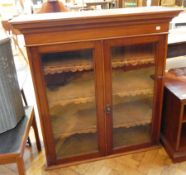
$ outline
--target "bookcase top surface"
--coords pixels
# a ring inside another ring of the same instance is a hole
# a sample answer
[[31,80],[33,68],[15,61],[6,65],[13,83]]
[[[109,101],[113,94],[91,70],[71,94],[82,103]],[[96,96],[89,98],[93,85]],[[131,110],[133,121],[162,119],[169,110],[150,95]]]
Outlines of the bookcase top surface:
[[41,14],[25,15],[19,16],[11,20],[11,24],[16,28],[20,30],[28,29],[52,27],[57,26],[62,26],[92,24],[98,24],[116,22],[125,22],[123,21],[130,22],[135,22],[133,21],[139,22],[139,20],[144,20],[157,19],[155,20],[165,19],[170,21],[173,17],[177,16],[182,10],[178,9],[161,7],[137,7],[135,8],[129,8],[111,9],[101,10],[89,11],[73,12],[69,12],[49,13]]
[[185,67],[180,68],[174,69],[170,72],[166,73],[165,78],[165,84],[166,88],[168,88],[177,98],[181,100],[185,103],[186,103],[186,73],[184,72],[186,69]]

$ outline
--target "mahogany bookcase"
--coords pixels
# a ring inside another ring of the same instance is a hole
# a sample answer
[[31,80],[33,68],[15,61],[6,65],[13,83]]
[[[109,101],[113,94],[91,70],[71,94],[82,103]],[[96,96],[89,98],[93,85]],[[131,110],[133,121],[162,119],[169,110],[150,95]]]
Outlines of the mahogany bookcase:
[[167,38],[170,20],[181,12],[180,10],[161,7],[118,9],[96,11],[55,13],[51,14],[37,14],[29,16],[19,16],[10,23],[24,35],[37,100],[43,135],[47,162],[47,166],[51,166],[61,164],[70,164],[92,159],[97,159],[103,157],[151,147],[159,144],[163,89],[163,83],[165,62],[167,50]]

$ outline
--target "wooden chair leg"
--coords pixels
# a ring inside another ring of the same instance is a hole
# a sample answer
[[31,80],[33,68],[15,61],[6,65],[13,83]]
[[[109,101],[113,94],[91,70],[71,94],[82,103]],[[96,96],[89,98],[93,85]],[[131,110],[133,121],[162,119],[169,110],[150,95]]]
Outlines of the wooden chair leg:
[[33,125],[34,135],[35,133],[36,144],[38,151],[41,151],[41,143],[40,142],[38,130],[36,122],[35,116],[34,114],[33,122],[32,127]]
[[27,100],[26,99],[25,94],[23,89],[21,89],[21,93],[23,100],[25,104],[25,106],[28,106]]
[[17,163],[16,161],[18,170],[19,175],[25,175],[24,162],[22,157],[18,157],[17,159]]

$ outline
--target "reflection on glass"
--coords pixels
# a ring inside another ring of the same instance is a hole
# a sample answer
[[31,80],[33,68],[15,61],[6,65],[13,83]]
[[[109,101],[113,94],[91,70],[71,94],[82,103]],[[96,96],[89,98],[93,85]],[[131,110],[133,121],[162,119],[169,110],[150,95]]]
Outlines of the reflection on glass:
[[113,146],[115,150],[120,147],[124,147],[146,143],[151,142],[151,128],[152,116],[153,94],[154,82],[153,77],[155,69],[154,66],[154,44],[146,44],[142,45],[137,45],[118,47],[112,47],[112,77],[113,99]]
[[43,71],[45,75],[45,80],[47,88],[46,92],[47,94],[49,109],[51,120],[57,157],[58,158],[64,158],[76,156],[83,154],[87,154],[98,151],[97,135],[95,94],[94,83],[94,79],[92,51],[90,48],[86,50],[74,51],[56,53],[52,53],[43,55],[42,59]]

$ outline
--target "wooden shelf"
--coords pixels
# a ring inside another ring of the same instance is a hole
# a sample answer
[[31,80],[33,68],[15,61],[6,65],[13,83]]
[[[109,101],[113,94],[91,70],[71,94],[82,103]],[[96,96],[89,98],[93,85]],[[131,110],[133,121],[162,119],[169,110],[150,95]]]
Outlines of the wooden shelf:
[[151,56],[150,58],[146,58],[136,59],[135,58],[131,60],[127,59],[118,59],[120,58],[116,59],[113,59],[112,64],[112,68],[119,68],[131,66],[138,66],[149,65],[153,65],[154,63],[154,58],[153,60]]
[[[82,54],[84,55],[79,54],[81,53],[75,52],[77,54],[65,54],[61,53],[61,55],[57,56],[55,54],[50,56],[47,55],[47,58],[43,57],[43,63],[44,75],[53,74],[68,72],[72,72],[92,70],[93,68],[93,62],[90,52]],[[119,54],[113,55],[112,63],[112,67],[114,68],[118,68],[130,66],[136,66],[154,64],[154,60],[153,55],[149,53],[144,53],[140,54],[135,52],[131,55],[124,54]]]
[[92,57],[93,59],[92,53],[92,49],[85,49],[83,50],[69,51],[53,53],[49,53],[45,54],[42,56],[42,60],[44,72],[45,75],[49,74],[53,74],[67,72],[75,72],[79,70],[80,71],[85,70],[83,69],[88,70],[92,69],[92,61],[93,63]]
[[150,124],[145,124],[147,125],[142,125],[136,126],[129,128],[114,128],[113,131],[113,140],[114,148],[117,149],[119,147],[126,147],[134,145],[141,145],[139,144],[150,142],[151,138],[150,133],[150,128],[151,130]]
[[50,114],[51,114],[51,118],[53,131],[55,138],[61,136],[61,137],[65,137],[70,135],[84,133],[91,133],[96,132],[96,127],[97,123],[96,118],[96,109],[95,104],[91,103],[84,103],[86,104],[81,104],[77,105],[73,104],[70,104],[64,107],[63,107],[59,105],[52,108]]
[[92,72],[87,72],[85,73],[81,72],[83,73],[75,77],[69,78],[69,81],[65,82],[63,85],[50,88],[47,89],[47,93],[49,106],[51,108],[57,105],[61,105],[62,106],[67,105],[71,103],[79,104],[81,103],[85,103],[89,102],[94,101],[95,97],[95,91],[94,87],[95,87],[93,78],[94,76]]
[[[70,135],[76,134],[87,133],[92,133],[96,132],[97,128],[96,127],[97,122],[96,119],[96,111],[95,104],[91,103],[88,103],[84,104],[77,105],[73,104],[70,104],[64,107],[59,106],[59,105],[51,109],[51,117],[53,132],[55,136],[55,138],[58,137],[66,137]],[[118,128],[123,127],[128,128],[133,126],[149,124],[151,121],[152,111],[151,98],[153,97],[145,96],[137,96],[139,97],[118,98],[114,100],[113,112],[114,118],[113,125],[114,128]]]
[[151,65],[154,64],[154,50],[153,45],[145,44],[143,45],[137,45],[139,46],[134,45],[122,47],[116,47],[112,48],[112,66],[113,68],[133,66]]
[[[59,137],[55,139],[56,146],[56,150],[57,158],[66,158],[74,156],[79,156],[83,154],[88,154],[94,152],[98,152],[97,139],[97,133],[83,133],[81,134],[75,134],[70,136],[66,138],[63,138]],[[113,132],[114,136],[114,146],[117,150],[118,147],[124,146],[129,147],[127,146],[138,145],[144,143],[149,142],[151,138],[149,129],[151,128],[149,124],[145,125],[132,127],[130,128],[114,128]],[[74,146],[76,146],[76,149],[74,149]]]
[[113,47],[112,50],[112,64],[114,68],[120,66],[118,67],[126,66],[124,65],[128,66],[132,65],[133,66],[139,65],[154,64],[154,48],[153,44],[144,44],[140,45],[135,45],[121,46]]
[[43,66],[45,75],[52,74],[68,72],[74,72],[88,70],[92,70],[93,68],[93,64],[91,59],[91,55],[87,55],[86,57],[81,57],[83,56],[76,54],[78,55],[73,55],[65,56],[65,59],[62,55],[60,58],[52,58],[45,60],[47,61],[42,61],[44,62]]
[[[120,128],[122,127],[129,128],[134,126],[143,125],[149,124],[151,122],[152,110],[152,97],[150,96],[145,96],[141,95],[139,96],[123,98],[116,98],[114,99],[113,110],[113,127],[116,128]],[[135,111],[134,109],[135,106]]]
[[[51,108],[57,105],[59,105],[63,106],[72,103],[78,104],[83,103],[94,101],[95,97],[94,85],[93,78],[93,73],[91,72],[86,72],[65,84],[63,85],[50,88],[47,89],[47,93],[49,106]],[[126,71],[121,70],[117,70],[113,71],[112,76],[113,82],[112,87],[113,85],[113,94],[116,96],[122,97],[127,96],[134,96],[142,94],[152,94],[153,92],[153,81],[151,77],[150,77],[154,72],[154,71],[153,67],[147,67],[149,68],[145,68],[137,70],[133,70],[125,72]],[[126,83],[125,82],[123,86],[121,86],[121,82],[125,81]]]
[[80,134],[75,134],[70,136],[66,138],[63,138],[59,137],[55,139],[55,146],[57,158],[65,158],[87,154],[94,152],[98,152],[97,133],[84,133]]

